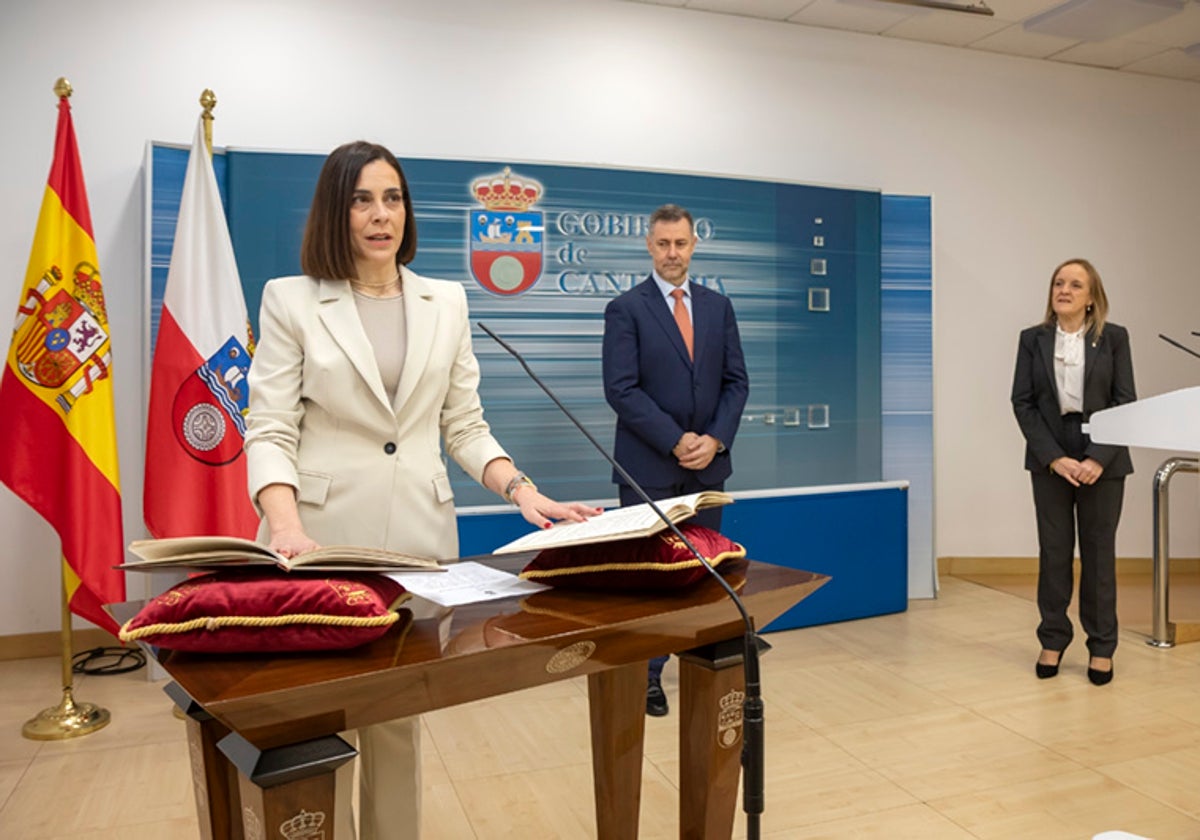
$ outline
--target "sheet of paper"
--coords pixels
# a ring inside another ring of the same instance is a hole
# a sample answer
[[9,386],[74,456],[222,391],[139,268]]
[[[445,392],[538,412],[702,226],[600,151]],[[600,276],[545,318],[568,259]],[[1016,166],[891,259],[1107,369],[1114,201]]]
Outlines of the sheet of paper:
[[444,572],[394,572],[387,575],[402,584],[411,593],[443,606],[448,607],[529,594],[548,588],[543,584],[523,580],[515,575],[492,568],[473,561],[463,561],[444,565]]

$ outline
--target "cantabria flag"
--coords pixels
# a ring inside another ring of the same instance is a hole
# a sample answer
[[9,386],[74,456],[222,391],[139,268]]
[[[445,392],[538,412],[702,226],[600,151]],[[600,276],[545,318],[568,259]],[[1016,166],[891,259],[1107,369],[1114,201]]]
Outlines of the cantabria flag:
[[246,377],[254,346],[236,262],[212,164],[203,136],[203,125],[199,120],[186,171],[154,355],[148,417],[143,511],[147,528],[155,538],[202,535],[254,536],[258,519],[248,496],[243,442],[248,398]]

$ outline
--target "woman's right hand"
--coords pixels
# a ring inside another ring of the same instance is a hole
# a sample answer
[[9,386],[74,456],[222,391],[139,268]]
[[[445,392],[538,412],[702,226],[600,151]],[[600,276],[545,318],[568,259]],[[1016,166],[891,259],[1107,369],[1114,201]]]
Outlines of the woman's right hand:
[[273,532],[269,544],[269,548],[287,558],[293,557],[321,548],[319,544],[313,540],[301,529],[285,529],[277,532]]

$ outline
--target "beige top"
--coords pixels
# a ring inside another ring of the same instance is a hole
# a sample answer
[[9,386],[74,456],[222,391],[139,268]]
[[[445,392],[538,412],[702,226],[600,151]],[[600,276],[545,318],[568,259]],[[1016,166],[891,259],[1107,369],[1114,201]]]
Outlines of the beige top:
[[405,321],[404,298],[402,292],[388,297],[374,297],[355,292],[354,299],[363,328],[372,347],[386,393],[391,402],[395,401],[407,348],[407,333]]

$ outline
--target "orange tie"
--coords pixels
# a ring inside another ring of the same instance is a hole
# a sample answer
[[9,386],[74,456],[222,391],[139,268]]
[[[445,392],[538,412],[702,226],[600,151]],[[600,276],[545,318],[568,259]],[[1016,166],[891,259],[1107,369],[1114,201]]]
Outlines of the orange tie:
[[685,294],[684,290],[677,288],[670,293],[675,300],[673,313],[690,358],[694,358],[693,349],[693,331],[691,321],[683,299]]

